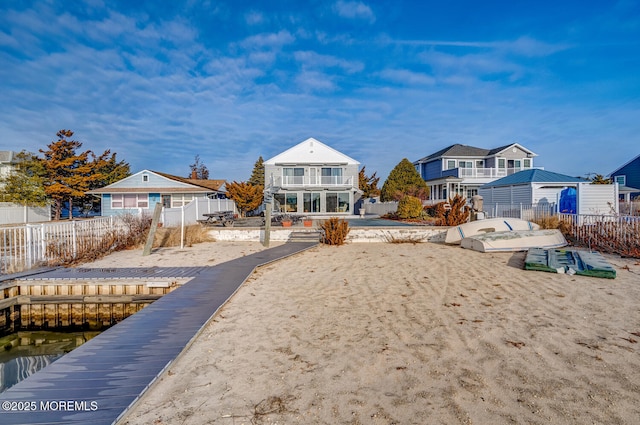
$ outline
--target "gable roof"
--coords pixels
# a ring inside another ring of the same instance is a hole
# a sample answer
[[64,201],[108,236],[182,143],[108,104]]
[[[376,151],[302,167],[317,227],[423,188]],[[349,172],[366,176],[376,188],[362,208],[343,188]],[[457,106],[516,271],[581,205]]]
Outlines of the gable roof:
[[313,138],[309,138],[304,141],[265,161],[263,163],[267,165],[286,164],[355,164],[359,165],[359,162],[344,154]]
[[169,174],[156,171],[151,171],[154,173],[169,179],[188,184],[212,190],[217,191],[225,184],[226,180],[216,179],[198,179],[184,178]]
[[639,155],[634,158],[618,168],[609,174],[608,177],[612,177],[616,175],[619,171],[628,166],[634,162],[640,159],[640,155]]
[[517,147],[533,156],[538,156],[536,154],[517,143],[513,143],[496,148],[490,149],[479,148],[471,146],[459,144],[453,144],[432,154],[420,159],[413,164],[443,157],[487,157],[494,156],[503,152],[512,147]]
[[499,187],[533,183],[575,183],[589,181],[582,178],[575,177],[539,169],[529,169],[527,170],[520,171],[481,186],[481,188]]
[[[165,173],[145,169],[104,187],[88,191],[87,194],[122,193],[202,193],[204,194],[223,190],[223,187],[226,182],[225,180],[212,180],[188,179]],[[136,183],[132,184],[130,182],[138,182],[141,174],[153,174],[160,177],[159,181],[167,181],[166,186],[156,182],[153,186]]]

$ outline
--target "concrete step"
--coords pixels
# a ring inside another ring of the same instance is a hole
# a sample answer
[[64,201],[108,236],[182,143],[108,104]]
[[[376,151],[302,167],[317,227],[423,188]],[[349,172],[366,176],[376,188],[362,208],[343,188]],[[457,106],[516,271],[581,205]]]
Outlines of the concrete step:
[[320,232],[316,231],[302,232],[304,231],[292,231],[289,236],[288,242],[318,242],[320,238]]

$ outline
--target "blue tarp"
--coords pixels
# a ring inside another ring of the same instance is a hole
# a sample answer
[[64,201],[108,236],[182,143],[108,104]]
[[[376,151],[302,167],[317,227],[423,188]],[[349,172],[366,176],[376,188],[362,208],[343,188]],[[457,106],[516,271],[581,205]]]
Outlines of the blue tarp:
[[577,193],[575,188],[566,188],[561,191],[559,203],[559,212],[564,213],[575,214],[577,210],[576,203],[576,193]]

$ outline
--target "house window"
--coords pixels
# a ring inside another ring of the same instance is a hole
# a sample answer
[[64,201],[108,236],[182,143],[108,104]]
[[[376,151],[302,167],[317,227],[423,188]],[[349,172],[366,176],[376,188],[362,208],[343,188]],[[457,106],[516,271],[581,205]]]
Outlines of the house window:
[[149,176],[145,174],[143,174],[142,177],[142,181],[144,182],[148,182],[149,179],[148,178]]
[[473,163],[470,161],[458,161],[458,167],[461,168],[471,168],[473,167]]
[[278,193],[274,195],[274,211],[284,213],[297,212],[297,193]]
[[148,198],[148,194],[113,194],[111,198],[111,209],[134,208],[148,208],[149,203]]
[[302,185],[304,178],[304,168],[298,167],[288,167],[283,169],[283,184],[288,185],[296,184],[297,185]]
[[625,186],[626,184],[626,175],[621,175],[619,176],[615,176],[614,178],[614,182],[618,183],[621,186]]
[[476,168],[484,168],[484,160],[476,160],[475,163]]
[[447,170],[456,168],[456,161],[454,160],[447,160]]
[[338,185],[343,183],[342,177],[343,173],[342,172],[342,168],[337,168],[323,167],[321,170],[321,181],[322,185]]
[[179,208],[183,206],[185,206],[189,203],[194,199],[194,195],[192,194],[173,194],[175,195],[171,195],[171,207],[174,208]]
[[349,212],[349,193],[339,193],[327,192],[326,197],[326,212]]
[[498,168],[502,168],[502,169],[506,168],[506,165],[505,158],[498,158]]
[[523,162],[523,167],[526,168],[531,168],[531,160],[529,159],[524,159]]
[[320,193],[311,192],[313,193],[303,193],[303,206],[304,212],[320,212]]

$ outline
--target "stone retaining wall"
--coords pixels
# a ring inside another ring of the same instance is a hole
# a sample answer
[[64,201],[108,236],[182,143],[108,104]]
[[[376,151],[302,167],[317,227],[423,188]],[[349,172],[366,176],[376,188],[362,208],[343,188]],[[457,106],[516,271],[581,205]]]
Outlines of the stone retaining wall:
[[[394,240],[407,240],[419,242],[435,241],[444,240],[444,234],[447,228],[434,227],[352,227],[347,237],[347,241],[356,243],[369,242],[391,242]],[[264,241],[264,229],[256,228],[235,229],[231,228],[221,228],[209,230],[209,234],[218,241]],[[284,229],[279,228],[271,230],[270,240],[276,242],[284,242],[288,240],[291,232],[317,232],[316,228],[294,228]]]

